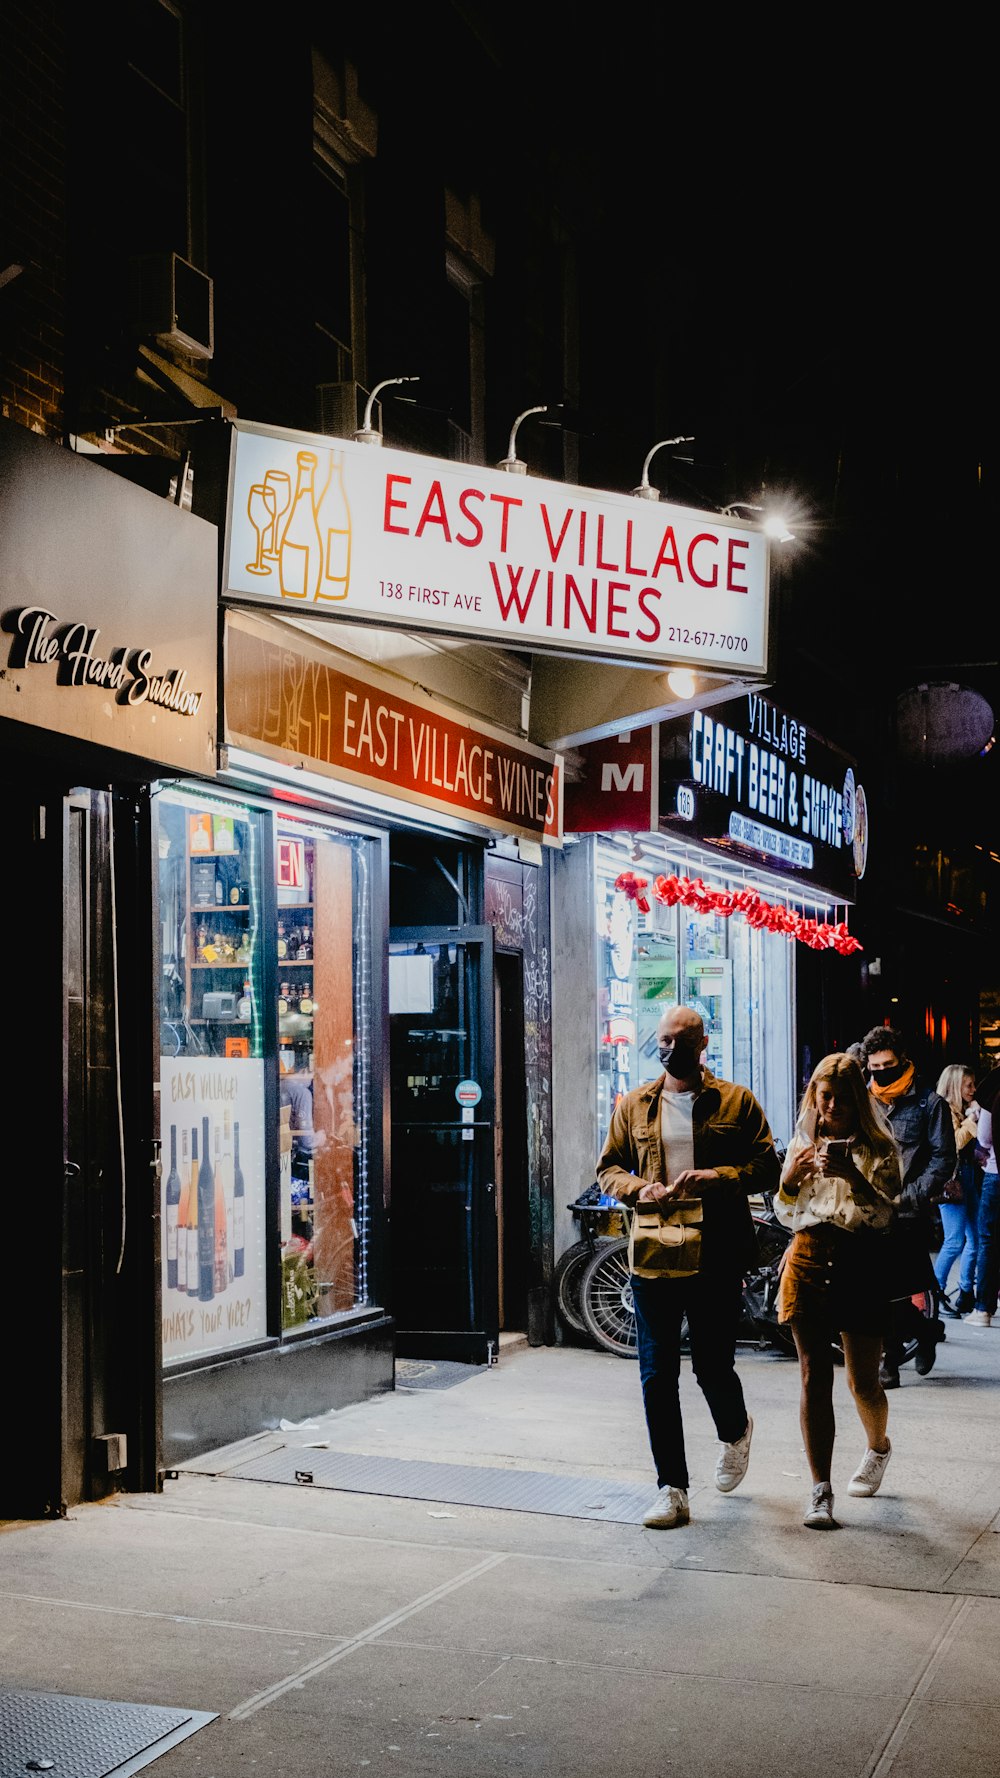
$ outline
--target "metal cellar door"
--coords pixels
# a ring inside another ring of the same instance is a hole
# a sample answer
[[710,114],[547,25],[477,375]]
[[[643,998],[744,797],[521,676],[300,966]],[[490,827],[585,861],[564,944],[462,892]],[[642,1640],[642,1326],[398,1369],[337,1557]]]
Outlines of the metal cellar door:
[[491,926],[392,928],[389,949],[390,1044],[392,1140],[390,1233],[392,1292],[390,1307],[397,1323],[397,1351],[403,1356],[432,1356],[485,1364],[496,1353],[499,1336],[497,1198],[494,1169],[494,965]]

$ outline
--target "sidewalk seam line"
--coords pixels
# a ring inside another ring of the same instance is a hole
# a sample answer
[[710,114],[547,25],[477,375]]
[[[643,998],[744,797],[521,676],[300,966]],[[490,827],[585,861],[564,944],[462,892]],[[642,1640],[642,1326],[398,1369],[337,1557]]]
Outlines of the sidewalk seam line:
[[863,1770],[860,1778],[888,1778],[909,1729],[917,1707],[923,1699],[956,1637],[964,1619],[971,1610],[972,1600],[967,1596],[956,1600],[903,1710],[881,1751],[873,1754]]
[[300,1688],[309,1679],[316,1677],[358,1649],[378,1639],[391,1629],[444,1598],[508,1559],[507,1554],[495,1554],[387,1616],[350,1639],[335,1650],[309,1663],[285,1679],[253,1695],[228,1713],[230,1720],[244,1720],[291,1690]]

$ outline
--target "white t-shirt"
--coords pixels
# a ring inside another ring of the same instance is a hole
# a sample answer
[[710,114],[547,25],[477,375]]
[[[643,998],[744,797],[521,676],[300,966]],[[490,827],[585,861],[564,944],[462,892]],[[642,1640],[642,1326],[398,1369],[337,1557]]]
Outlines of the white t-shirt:
[[694,1168],[693,1119],[694,1092],[663,1090],[660,1095],[661,1111],[660,1132],[666,1172],[664,1184],[669,1184],[682,1170]]

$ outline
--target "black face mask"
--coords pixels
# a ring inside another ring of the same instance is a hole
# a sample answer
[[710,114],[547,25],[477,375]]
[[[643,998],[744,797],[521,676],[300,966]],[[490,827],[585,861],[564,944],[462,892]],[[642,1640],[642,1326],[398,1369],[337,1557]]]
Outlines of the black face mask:
[[700,1046],[690,1041],[678,1038],[672,1042],[662,1043],[658,1046],[659,1059],[665,1068],[674,1078],[681,1079],[689,1078],[698,1068],[701,1053]]
[[870,1081],[877,1085],[891,1085],[898,1081],[906,1071],[906,1064],[897,1064],[893,1066],[878,1068],[869,1068]]

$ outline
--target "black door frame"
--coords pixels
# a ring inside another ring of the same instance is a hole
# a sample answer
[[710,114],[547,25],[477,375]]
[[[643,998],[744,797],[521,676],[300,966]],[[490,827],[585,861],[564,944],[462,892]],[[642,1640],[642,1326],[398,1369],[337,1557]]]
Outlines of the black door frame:
[[[468,1258],[471,1266],[472,1328],[413,1330],[396,1326],[396,1351],[403,1356],[450,1358],[479,1364],[494,1362],[499,1346],[499,1314],[496,1192],[493,1174],[494,1089],[496,1060],[494,1052],[494,927],[469,924],[460,926],[391,926],[388,936],[389,945],[415,943],[452,945],[478,948],[478,1036],[482,1097],[471,1120],[474,1154],[473,1194]],[[448,1127],[468,1128],[456,1103],[454,1120],[448,1120]],[[392,1213],[390,1201],[389,1239],[392,1246]],[[390,1140],[397,1141],[395,1120]]]

